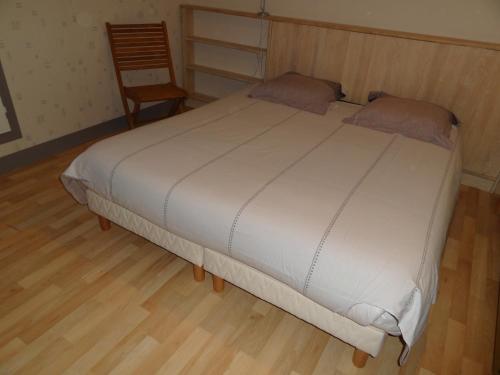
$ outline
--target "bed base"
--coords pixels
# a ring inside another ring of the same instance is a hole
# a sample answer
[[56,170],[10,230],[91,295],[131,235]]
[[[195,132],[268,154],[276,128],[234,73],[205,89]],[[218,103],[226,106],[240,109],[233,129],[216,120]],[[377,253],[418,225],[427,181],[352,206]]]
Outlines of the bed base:
[[[358,368],[364,368],[366,364],[369,357],[369,354],[357,348],[355,348],[353,353],[352,360],[353,365]],[[224,289],[224,279],[214,274],[212,276],[213,286],[213,290],[217,293],[221,293]]]
[[366,365],[369,355],[369,354],[359,349],[355,348],[353,355],[352,360],[353,365],[358,368],[362,368]]
[[213,289],[216,293],[221,293],[224,289],[224,279],[214,274],[212,275]]
[[195,281],[200,282],[204,281],[205,279],[205,271],[203,267],[204,266],[199,266],[195,264],[193,264],[193,276]]
[[369,326],[361,326],[351,320],[333,312],[312,301],[284,284],[238,261],[217,252],[207,249],[176,236],[158,227],[135,214],[101,197],[88,189],[87,193],[89,209],[97,214],[100,229],[107,232],[111,227],[111,221],[143,237],[185,259],[193,264],[193,277],[198,283],[205,280],[205,271],[212,273],[213,290],[220,294],[224,289],[225,280],[274,305],[310,323],[354,347],[352,362],[355,367],[360,368],[365,366],[369,355],[376,356],[379,352],[386,336],[385,332],[377,328]]
[[[193,263],[193,277],[195,281],[200,282],[205,281],[205,271],[203,267]],[[99,225],[102,231],[107,231],[111,229],[111,221],[107,218],[97,214]],[[217,281],[217,289],[215,279],[214,282],[214,290],[217,292],[221,292],[224,287],[224,281],[225,280],[221,279]]]
[[107,231],[111,229],[111,221],[108,219],[102,216],[98,215],[98,220],[100,227],[102,231]]

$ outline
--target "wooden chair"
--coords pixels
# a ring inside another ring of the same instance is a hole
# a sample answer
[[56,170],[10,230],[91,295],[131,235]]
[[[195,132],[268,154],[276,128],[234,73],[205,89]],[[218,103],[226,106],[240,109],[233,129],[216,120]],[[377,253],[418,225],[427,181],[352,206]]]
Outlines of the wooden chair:
[[[183,110],[187,93],[182,89],[176,86],[176,82],[169,45],[167,29],[165,22],[154,24],[114,24],[106,23],[107,31],[112,54],[115,71],[123,104],[129,127],[133,128],[140,123],[138,119],[141,103],[161,101],[174,101],[172,108],[166,117],[175,114],[179,109]],[[122,71],[131,70],[156,69],[159,68],[167,68],[169,72],[170,83],[138,86],[123,86]],[[127,98],[131,99],[134,103],[134,109],[130,111]]]

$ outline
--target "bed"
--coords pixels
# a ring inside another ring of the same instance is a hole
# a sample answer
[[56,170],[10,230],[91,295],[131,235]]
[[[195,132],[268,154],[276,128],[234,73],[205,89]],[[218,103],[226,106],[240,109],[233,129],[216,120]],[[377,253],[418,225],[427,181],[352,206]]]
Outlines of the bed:
[[324,117],[289,107],[249,98],[244,90],[206,106],[99,142],[77,157],[61,177],[65,186],[78,201],[100,216],[104,228],[109,220],[134,232],[193,263],[195,279],[202,280],[205,270],[214,275],[214,289],[220,290],[226,280],[320,328],[355,347],[353,363],[362,367],[369,355],[378,355],[387,334],[400,335],[406,345],[400,360],[404,361],[410,349],[423,331],[429,310],[437,294],[439,263],[458,190],[461,168],[460,138],[456,128],[452,134],[455,146],[450,150],[403,136],[345,124],[341,120],[355,113],[361,106],[339,101],[332,103]]

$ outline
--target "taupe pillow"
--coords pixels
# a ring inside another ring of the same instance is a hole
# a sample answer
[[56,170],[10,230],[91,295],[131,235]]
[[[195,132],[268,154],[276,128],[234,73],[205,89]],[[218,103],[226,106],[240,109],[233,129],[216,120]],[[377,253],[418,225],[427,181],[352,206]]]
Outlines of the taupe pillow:
[[249,96],[255,98],[286,105],[306,111],[321,114],[325,114],[330,103],[342,97],[341,86],[339,83],[317,79],[301,75],[292,71],[276,78],[263,83],[257,86],[250,92]]
[[450,149],[452,145],[450,138],[451,127],[453,123],[457,123],[456,118],[451,112],[437,105],[428,102],[401,98],[388,95],[384,93],[370,93],[369,97],[372,101],[352,116],[344,119],[344,123],[356,125],[390,133],[398,133],[408,137],[417,139],[435,144]]

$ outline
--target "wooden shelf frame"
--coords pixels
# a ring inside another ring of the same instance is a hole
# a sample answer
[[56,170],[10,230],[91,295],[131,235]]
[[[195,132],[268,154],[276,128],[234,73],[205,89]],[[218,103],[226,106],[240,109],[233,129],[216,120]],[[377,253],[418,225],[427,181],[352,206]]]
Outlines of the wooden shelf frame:
[[[240,11],[222,8],[203,6],[199,5],[181,4],[181,10],[186,9],[198,11],[202,11],[214,13],[224,14],[228,15],[233,16],[258,19],[261,18],[257,13],[248,12],[244,11]],[[269,19],[269,17],[262,17],[265,19]]]
[[198,5],[182,4],[180,10],[199,11],[209,12],[249,18],[261,19],[272,22],[276,22],[291,23],[297,25],[303,25],[361,33],[407,39],[431,42],[435,43],[478,48],[500,51],[500,43],[482,41],[435,35],[417,33],[355,25],[335,23],[331,22],[271,15],[269,16],[261,17],[256,13],[213,7],[202,6]]
[[200,72],[230,79],[244,82],[253,83],[261,82],[262,80],[261,78],[255,77],[248,75],[234,72],[215,68],[207,66],[196,64],[188,64],[186,67],[187,70]]
[[217,100],[219,98],[201,93],[196,92],[192,92],[190,95],[190,98],[194,100],[206,103],[210,103]]
[[186,5],[181,5],[182,35],[184,87],[188,93],[189,97],[195,100],[208,103],[218,99],[215,97],[198,92],[195,87],[195,73],[199,72],[232,80],[249,83],[255,83],[260,82],[264,79],[249,75],[232,71],[212,67],[195,63],[194,48],[194,44],[201,44],[214,46],[241,51],[258,55],[263,55],[267,53],[266,47],[248,45],[224,40],[205,37],[198,35],[194,35],[194,13],[198,11],[209,12],[256,19],[260,18],[257,14],[205,7]]
[[195,36],[187,36],[185,41],[191,42],[208,45],[211,45],[243,51],[256,54],[264,53],[268,50],[265,48],[237,43],[216,39],[207,38],[203,37]]

